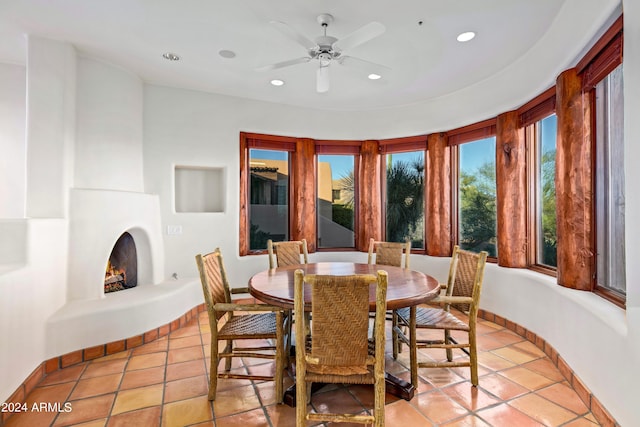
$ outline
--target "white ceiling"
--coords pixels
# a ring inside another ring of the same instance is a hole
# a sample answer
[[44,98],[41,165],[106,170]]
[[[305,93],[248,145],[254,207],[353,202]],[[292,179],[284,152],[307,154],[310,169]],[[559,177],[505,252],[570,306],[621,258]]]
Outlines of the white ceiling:
[[[405,105],[451,93],[491,76],[526,53],[547,31],[566,0],[367,0],[48,0],[1,0],[0,5],[0,62],[25,64],[27,34],[69,42],[83,55],[106,61],[136,73],[145,82],[294,105],[341,110],[360,110]],[[305,49],[278,31],[270,20],[284,21],[311,40],[322,34],[322,30],[316,19],[320,13],[331,13],[335,19],[326,33],[339,39],[373,21],[381,22],[387,28],[383,34],[344,53],[391,68],[380,80],[372,81],[358,68],[331,63],[331,89],[322,95],[316,92],[315,78],[318,65],[316,61],[261,73],[256,68],[273,63],[306,56]],[[473,31],[478,34],[472,42],[458,43],[455,36],[464,31]],[[162,58],[164,52],[174,52],[182,58],[173,63]],[[237,54],[233,59],[222,58],[219,50],[231,50]],[[275,87],[268,83],[273,77],[285,80],[285,86]]]

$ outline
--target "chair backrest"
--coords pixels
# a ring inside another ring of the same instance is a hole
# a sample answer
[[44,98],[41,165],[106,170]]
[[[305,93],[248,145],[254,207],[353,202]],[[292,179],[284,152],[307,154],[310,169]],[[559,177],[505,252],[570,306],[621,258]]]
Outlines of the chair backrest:
[[[367,366],[374,364],[384,370],[385,317],[386,307],[387,273],[379,270],[377,275],[351,275],[347,276],[315,275],[303,276],[302,270],[296,270],[295,277],[294,305],[296,334],[296,349],[304,349],[305,329],[303,313],[304,309],[304,284],[307,283],[310,288],[312,304],[312,323],[311,328],[312,346],[310,355],[303,350],[303,357],[306,371],[317,374],[332,375],[368,374]],[[375,339],[376,351],[373,361],[368,352],[369,307],[370,286],[375,286],[376,298]]]
[[[196,255],[196,261],[200,275],[201,282],[204,296],[205,303],[210,315],[213,313],[213,306],[218,303],[227,303],[231,302],[230,291],[220,249],[216,248],[214,252],[204,255],[200,254]],[[218,319],[225,313],[221,312],[216,315]]]
[[290,265],[304,264],[308,264],[308,255],[306,238],[298,241],[291,241],[273,242],[270,238],[267,242],[267,246],[269,258],[269,268],[282,267]]
[[478,253],[460,249],[457,244],[453,250],[446,293],[447,295],[473,297],[473,304],[458,304],[453,306],[464,312],[474,311],[474,313],[469,313],[475,315],[477,311],[484,274],[484,271],[488,254],[485,250]]
[[404,253],[404,268],[409,268],[410,262],[411,241],[409,240],[402,242],[393,242],[375,241],[372,237],[369,242],[368,259],[368,264],[374,263],[373,256],[375,252],[375,264],[380,265],[386,265],[402,267],[402,258]]

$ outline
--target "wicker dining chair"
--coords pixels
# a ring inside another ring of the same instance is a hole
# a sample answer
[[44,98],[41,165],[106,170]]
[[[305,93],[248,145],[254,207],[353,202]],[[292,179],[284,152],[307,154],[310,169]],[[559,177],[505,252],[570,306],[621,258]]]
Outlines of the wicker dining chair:
[[[218,378],[248,379],[266,381],[272,379],[275,383],[275,394],[278,404],[283,401],[283,375],[285,367],[288,363],[288,348],[284,345],[288,341],[287,332],[292,328],[284,323],[289,321],[282,308],[261,304],[239,304],[231,302],[231,294],[248,293],[248,288],[236,288],[230,289],[220,250],[216,248],[214,252],[204,255],[196,254],[196,261],[200,274],[206,308],[207,308],[211,333],[211,355],[208,400],[215,400]],[[230,373],[232,358],[258,358],[275,360],[275,368],[273,376]],[[273,340],[273,345],[236,347],[237,340]],[[218,366],[221,359],[225,360],[224,372],[219,372]],[[219,351],[219,341],[227,341],[224,349]],[[252,312],[249,314],[237,314],[233,312]]]
[[[410,264],[411,241],[408,239],[404,242],[395,242],[377,241],[371,237],[369,242],[368,255],[368,264],[387,265],[401,267],[408,269]],[[401,347],[397,338],[395,330],[392,328],[392,342],[394,345],[393,352],[394,358],[397,358],[397,354],[401,351]],[[394,316],[394,311],[387,311],[387,320],[393,320]],[[402,262],[404,254],[404,267]]]
[[[388,278],[386,272],[378,270],[377,274],[339,276],[325,275],[304,275],[303,270],[295,270],[294,302],[296,346],[296,427],[306,426],[306,421],[344,422],[384,426],[385,384],[385,327],[386,295]],[[309,413],[310,387],[311,382],[350,384],[374,384],[374,406],[371,415],[325,413]],[[371,351],[368,336],[370,286],[375,286],[376,303],[375,332]],[[307,337],[304,322],[304,302],[305,282],[311,297],[312,323]]]
[[304,264],[308,264],[308,255],[306,238],[298,241],[289,241],[273,242],[270,238],[267,242],[267,246],[269,258],[269,268],[281,267],[291,265]]
[[[445,291],[428,303],[433,305],[438,303],[439,307],[416,306],[396,310],[393,323],[394,337],[398,342],[394,342],[394,348],[403,343],[410,347],[410,355],[411,384],[418,387],[418,368],[470,367],[471,381],[474,386],[478,386],[477,346],[476,327],[479,303],[487,255],[485,251],[478,253],[462,250],[456,245],[453,250]],[[420,348],[437,348],[446,350],[446,361],[418,361],[416,351]],[[443,330],[443,338],[434,340],[417,338],[417,329]],[[453,359],[453,349],[461,349],[468,357]],[[452,306],[467,316],[461,316],[466,322],[450,312]],[[458,331],[462,338],[455,339],[452,335],[452,331]],[[403,327],[409,329],[409,336],[403,331]],[[465,337],[466,341],[458,342]]]
[[[283,267],[293,265],[308,264],[308,252],[306,239],[302,239],[297,241],[284,241],[274,242],[269,238],[267,245],[269,264],[269,268]],[[286,322],[290,328],[287,332],[287,348],[291,348],[291,330],[293,326],[293,314],[291,310],[285,310]]]
[[[375,241],[372,237],[369,242],[368,255],[368,264],[386,265],[409,268],[410,262],[411,241],[409,240],[402,242],[395,242]],[[402,264],[403,254],[404,256],[404,267]]]

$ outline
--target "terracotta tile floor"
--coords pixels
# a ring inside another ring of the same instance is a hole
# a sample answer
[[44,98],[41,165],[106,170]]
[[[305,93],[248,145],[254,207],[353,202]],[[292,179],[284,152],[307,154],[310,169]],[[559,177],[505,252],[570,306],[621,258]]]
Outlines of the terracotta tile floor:
[[[209,330],[207,314],[202,312],[198,321],[158,340],[136,348],[57,371],[47,376],[27,398],[27,402],[67,402],[71,404],[71,412],[30,412],[12,416],[5,426],[212,426],[221,427],[244,426],[295,426],[295,410],[288,406],[274,404],[273,383],[242,380],[219,380],[217,400],[213,403],[207,400],[208,378]],[[480,353],[480,386],[475,388],[470,385],[468,368],[444,369],[420,369],[420,387],[410,402],[387,395],[386,410],[386,425],[407,427],[422,426],[543,426],[592,427],[599,424],[548,358],[535,346],[509,330],[488,321],[480,320],[478,328]],[[327,386],[312,396],[313,409],[358,412],[372,404],[373,392],[369,386]],[[405,349],[396,362],[388,355],[387,371],[409,381],[408,353]],[[271,371],[274,364],[258,360],[245,360],[244,364],[238,361],[233,369]],[[444,357],[435,353],[422,352],[421,357]],[[293,383],[292,377],[286,377],[285,388]]]

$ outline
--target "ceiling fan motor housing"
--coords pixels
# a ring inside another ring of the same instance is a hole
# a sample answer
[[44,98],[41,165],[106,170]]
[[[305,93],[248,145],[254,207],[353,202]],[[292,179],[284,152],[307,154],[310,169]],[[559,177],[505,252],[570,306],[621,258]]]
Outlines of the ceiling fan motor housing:
[[317,22],[324,27],[325,27],[332,23],[334,19],[334,17],[330,14],[327,13],[323,14],[319,14],[317,18]]

